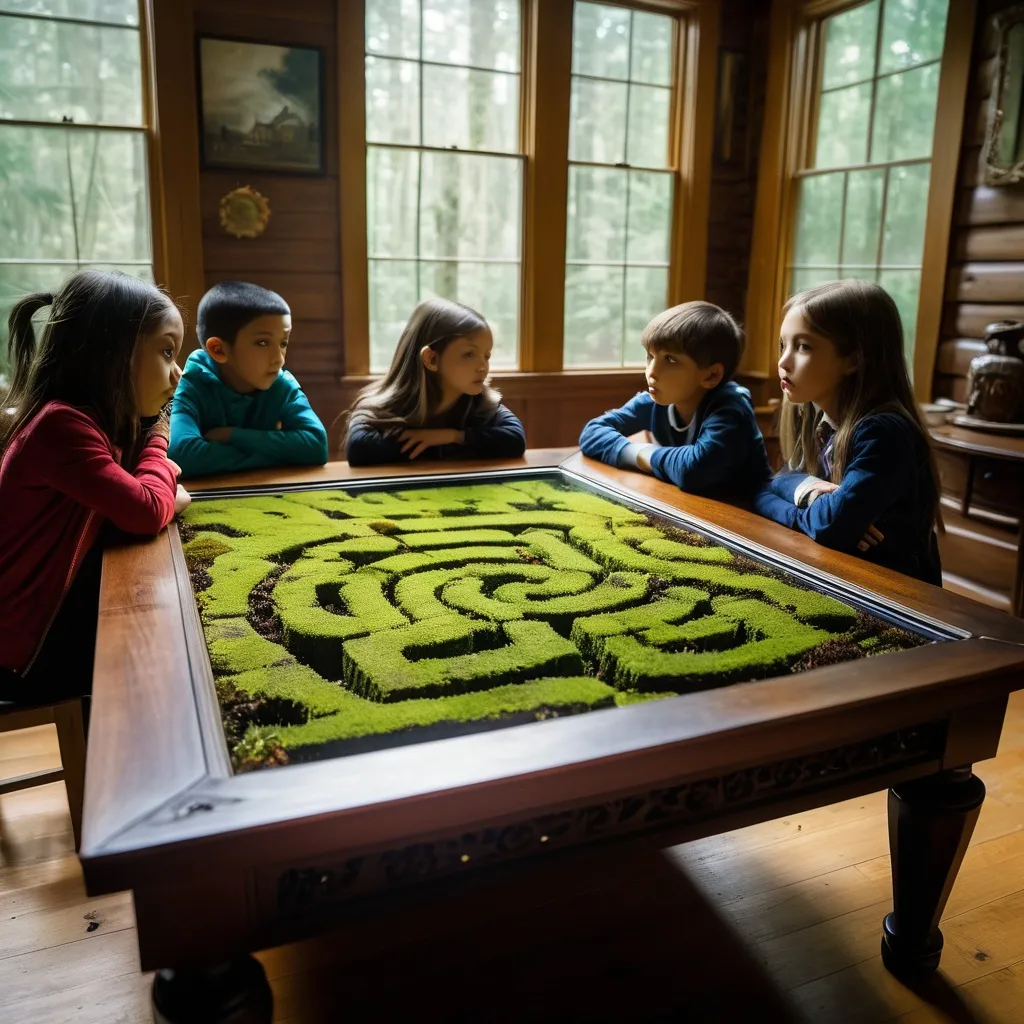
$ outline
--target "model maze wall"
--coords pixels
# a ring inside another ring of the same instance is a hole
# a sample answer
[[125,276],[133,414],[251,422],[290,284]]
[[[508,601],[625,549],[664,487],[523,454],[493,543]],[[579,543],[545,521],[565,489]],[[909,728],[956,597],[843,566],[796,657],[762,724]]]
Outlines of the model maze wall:
[[186,513],[182,537],[236,769],[301,760],[670,696],[915,646],[924,640],[795,583],[696,534],[679,531],[597,495],[543,479],[362,493],[331,490],[195,502]]

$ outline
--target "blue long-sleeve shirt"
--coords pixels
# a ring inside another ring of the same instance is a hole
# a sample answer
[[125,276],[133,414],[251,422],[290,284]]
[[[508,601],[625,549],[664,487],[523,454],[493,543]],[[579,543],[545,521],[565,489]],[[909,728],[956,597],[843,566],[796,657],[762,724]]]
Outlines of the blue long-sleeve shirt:
[[[500,405],[488,416],[478,395],[467,401],[458,403],[451,412],[430,427],[459,429],[464,432],[464,443],[429,447],[416,459],[508,459],[521,457],[526,447],[525,432],[519,420],[509,409]],[[374,465],[409,461],[409,452],[402,453],[401,431],[385,434],[356,418],[349,428],[346,446],[346,457],[349,464],[355,466]]]
[[[269,389],[242,394],[225,384],[219,375],[216,363],[205,350],[196,350],[188,358],[171,405],[169,457],[180,466],[184,477],[285,465],[322,465],[328,460],[328,444],[326,431],[291,372],[282,370]],[[232,427],[231,437],[227,443],[205,441],[205,432],[217,427]]]
[[624,406],[588,421],[581,434],[580,443],[583,454],[613,466],[618,465],[629,445],[628,436],[640,430],[649,430],[659,446],[650,451],[649,460],[653,475],[691,493],[724,499],[749,500],[770,476],[771,471],[763,439],[757,423],[749,391],[734,382],[726,382],[706,394],[690,422],[681,428],[675,425],[670,406],[659,406],[648,393],[639,393]]
[[[941,564],[933,523],[935,492],[927,444],[912,423],[899,413],[880,413],[864,417],[855,429],[843,478],[837,490],[817,497],[806,509],[795,505],[795,490],[806,477],[805,473],[783,472],[771,480],[755,498],[754,509],[762,515],[804,533],[823,546],[860,555],[870,561],[941,587]],[[884,535],[884,540],[864,553],[857,550],[857,545],[872,524]]]

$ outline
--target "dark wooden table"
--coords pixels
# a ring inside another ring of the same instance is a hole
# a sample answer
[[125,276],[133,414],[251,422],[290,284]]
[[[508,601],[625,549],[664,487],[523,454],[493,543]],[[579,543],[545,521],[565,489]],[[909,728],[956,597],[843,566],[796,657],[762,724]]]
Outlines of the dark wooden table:
[[888,788],[895,907],[880,936],[887,965],[901,976],[934,970],[942,947],[938,923],[985,794],[970,766],[995,754],[1009,693],[1024,684],[1024,623],[982,605],[816,545],[804,537],[746,511],[685,494],[652,478],[599,465],[568,451],[531,452],[515,462],[352,470],[346,464],[194,481],[193,488],[344,482],[420,474],[562,465],[562,472],[616,490],[647,508],[675,515],[810,581],[902,612],[955,638],[895,654],[568,718],[236,776],[231,773],[204,644],[176,531],[105,553],[81,854],[89,894],[133,889],[143,970],[163,968],[156,986],[167,1020],[190,1020],[197,1003],[247,997],[259,1016],[266,981],[248,952],[295,940],[322,929],[385,921],[397,944],[413,911],[453,923],[460,913],[491,913],[574,864],[654,849]]
[[[948,564],[971,578],[989,568],[999,575],[998,568],[987,564],[999,560],[1000,554],[1012,556],[1012,566],[1006,565],[1004,587],[1009,584],[1009,604],[1012,615],[1024,616],[1024,464],[1024,436],[992,434],[948,424],[930,428],[945,492],[960,504],[948,525],[958,541],[970,536],[970,524],[979,524],[977,529],[1003,529],[1011,540],[1016,542],[1016,552],[998,537],[980,534],[962,552],[940,540],[945,568]],[[957,528],[966,524],[968,531]]]

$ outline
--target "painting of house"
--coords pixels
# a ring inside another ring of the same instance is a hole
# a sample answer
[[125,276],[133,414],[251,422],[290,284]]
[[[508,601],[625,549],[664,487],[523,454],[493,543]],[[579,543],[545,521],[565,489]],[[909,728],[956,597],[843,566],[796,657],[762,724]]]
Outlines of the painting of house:
[[323,170],[322,107],[322,54],[316,48],[280,46],[203,36],[199,41],[199,63],[203,161],[205,167],[232,167],[317,173]]

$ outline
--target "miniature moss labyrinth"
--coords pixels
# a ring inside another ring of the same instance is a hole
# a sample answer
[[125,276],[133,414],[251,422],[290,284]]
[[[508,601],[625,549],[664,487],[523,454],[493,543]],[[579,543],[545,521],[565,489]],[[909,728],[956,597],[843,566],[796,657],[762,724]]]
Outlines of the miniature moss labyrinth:
[[422,727],[458,728],[493,720],[526,721],[666,696],[794,671],[825,663],[900,649],[920,641],[827,596],[803,589],[697,536],[655,524],[645,516],[593,494],[541,480],[349,494],[340,490],[197,502],[186,512],[182,537],[237,767],[286,762],[289,755],[343,752],[346,741],[395,736]]

